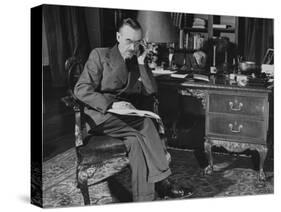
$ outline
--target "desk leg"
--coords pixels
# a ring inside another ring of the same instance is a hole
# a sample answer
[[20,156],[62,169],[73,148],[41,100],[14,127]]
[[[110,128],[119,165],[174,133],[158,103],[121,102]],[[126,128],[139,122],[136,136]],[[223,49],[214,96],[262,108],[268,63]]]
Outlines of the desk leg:
[[205,152],[206,152],[208,158],[209,164],[204,170],[204,174],[212,174],[213,170],[213,163],[212,148],[212,142],[211,144],[210,140],[206,139],[204,143]]
[[257,147],[257,150],[259,154],[260,158],[259,167],[259,181],[265,181],[266,179],[266,178],[265,174],[263,170],[264,163],[268,150],[269,149],[265,146],[264,145],[260,145],[258,149]]

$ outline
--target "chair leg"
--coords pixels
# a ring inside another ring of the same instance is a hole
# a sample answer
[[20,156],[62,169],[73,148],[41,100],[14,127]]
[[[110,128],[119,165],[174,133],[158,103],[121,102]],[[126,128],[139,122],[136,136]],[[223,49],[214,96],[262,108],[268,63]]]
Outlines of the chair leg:
[[90,205],[90,200],[88,187],[87,182],[84,182],[80,184],[79,187],[83,196],[85,206],[86,205]]
[[88,186],[88,179],[87,174],[83,173],[83,171],[80,171],[78,175],[78,180],[77,178],[78,183],[78,187],[80,190],[82,194],[84,200],[84,204],[86,205],[90,205],[89,189]]

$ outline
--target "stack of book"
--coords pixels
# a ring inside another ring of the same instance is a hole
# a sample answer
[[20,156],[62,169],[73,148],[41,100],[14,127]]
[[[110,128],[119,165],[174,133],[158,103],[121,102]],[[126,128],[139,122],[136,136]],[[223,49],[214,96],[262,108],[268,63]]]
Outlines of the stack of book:
[[205,29],[206,27],[206,20],[201,18],[194,18],[194,19],[193,23],[192,28],[196,28]]

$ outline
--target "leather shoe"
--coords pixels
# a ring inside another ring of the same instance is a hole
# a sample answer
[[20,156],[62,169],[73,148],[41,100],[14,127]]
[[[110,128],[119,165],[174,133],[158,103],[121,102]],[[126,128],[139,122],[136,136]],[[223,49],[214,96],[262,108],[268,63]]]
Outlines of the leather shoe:
[[159,197],[162,198],[183,198],[191,196],[193,194],[192,189],[182,187],[171,181],[171,180],[167,178],[155,184],[155,189],[158,194]]

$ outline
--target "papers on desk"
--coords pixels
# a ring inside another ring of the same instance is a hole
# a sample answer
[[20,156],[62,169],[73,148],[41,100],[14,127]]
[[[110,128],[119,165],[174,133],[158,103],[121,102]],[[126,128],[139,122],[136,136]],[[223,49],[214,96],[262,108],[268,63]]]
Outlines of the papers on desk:
[[174,73],[176,74],[171,74],[171,77],[176,78],[183,79],[187,77],[189,75],[187,74],[178,74]]
[[152,72],[154,76],[166,75],[170,75],[176,72],[177,71],[163,70],[153,70]]
[[209,77],[205,75],[199,74],[193,74],[193,79],[200,80],[204,81],[209,82]]
[[[187,78],[189,74],[185,73],[178,73],[178,71],[164,70],[153,70],[152,72],[154,76],[169,75],[173,78],[182,79],[183,79]],[[198,80],[209,82],[209,77],[205,75],[201,74],[193,74],[193,79]]]

